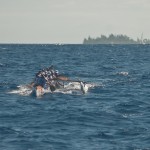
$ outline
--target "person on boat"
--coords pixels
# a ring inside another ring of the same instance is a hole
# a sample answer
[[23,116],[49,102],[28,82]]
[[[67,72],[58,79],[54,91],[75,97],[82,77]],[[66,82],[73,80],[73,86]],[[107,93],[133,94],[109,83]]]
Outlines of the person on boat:
[[37,88],[41,87],[45,89],[48,89],[50,86],[50,88],[52,92],[56,90],[56,88],[58,88],[64,85],[59,82],[60,81],[67,81],[68,79],[69,78],[59,75],[59,74],[58,70],[54,70],[54,68],[52,65],[51,67],[42,69],[42,70],[37,73],[34,81],[34,87],[39,87]]

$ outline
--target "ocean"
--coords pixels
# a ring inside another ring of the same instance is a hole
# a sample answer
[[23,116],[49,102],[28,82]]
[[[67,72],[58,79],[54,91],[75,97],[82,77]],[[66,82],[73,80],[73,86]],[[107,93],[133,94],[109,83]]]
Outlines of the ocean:
[[[150,45],[70,45],[26,44],[1,44],[0,47],[0,131],[0,150],[146,150],[150,149]],[[18,87],[22,87],[33,81],[36,73],[42,68],[51,66],[52,64],[62,74],[72,79],[80,80],[92,85],[85,94],[73,92],[66,92],[48,93],[39,98],[23,91]]]

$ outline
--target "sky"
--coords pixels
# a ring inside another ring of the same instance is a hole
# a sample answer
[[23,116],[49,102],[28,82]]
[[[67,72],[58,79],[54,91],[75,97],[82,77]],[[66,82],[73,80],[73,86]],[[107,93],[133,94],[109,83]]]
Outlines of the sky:
[[112,33],[116,35],[119,34],[123,34],[128,36],[136,40],[138,36],[140,38],[143,33],[143,38],[147,38],[150,39],[150,0],[0,0],[0,43],[47,43],[51,44],[55,43],[74,44],[81,44],[85,38],[91,37],[93,38],[100,37],[102,34],[107,36]]

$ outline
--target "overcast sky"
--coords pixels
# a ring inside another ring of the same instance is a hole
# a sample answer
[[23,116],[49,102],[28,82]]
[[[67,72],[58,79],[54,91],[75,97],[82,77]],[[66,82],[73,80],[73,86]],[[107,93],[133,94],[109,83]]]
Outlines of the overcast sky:
[[137,37],[141,37],[142,32],[144,38],[150,38],[150,0],[0,0],[0,43],[82,43],[84,38],[87,38],[89,35],[94,38],[98,37],[102,34],[107,36],[111,33],[116,34],[124,34],[136,40]]

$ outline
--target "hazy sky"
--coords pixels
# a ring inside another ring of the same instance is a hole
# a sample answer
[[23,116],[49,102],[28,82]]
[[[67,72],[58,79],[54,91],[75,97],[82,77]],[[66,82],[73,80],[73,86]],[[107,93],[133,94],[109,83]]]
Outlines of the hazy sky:
[[130,37],[135,39],[143,34],[144,38],[150,38],[150,0],[0,0],[0,43],[82,43],[84,38],[87,38],[89,35],[94,38],[99,36],[103,34],[108,36],[110,33],[117,34],[125,34]]

